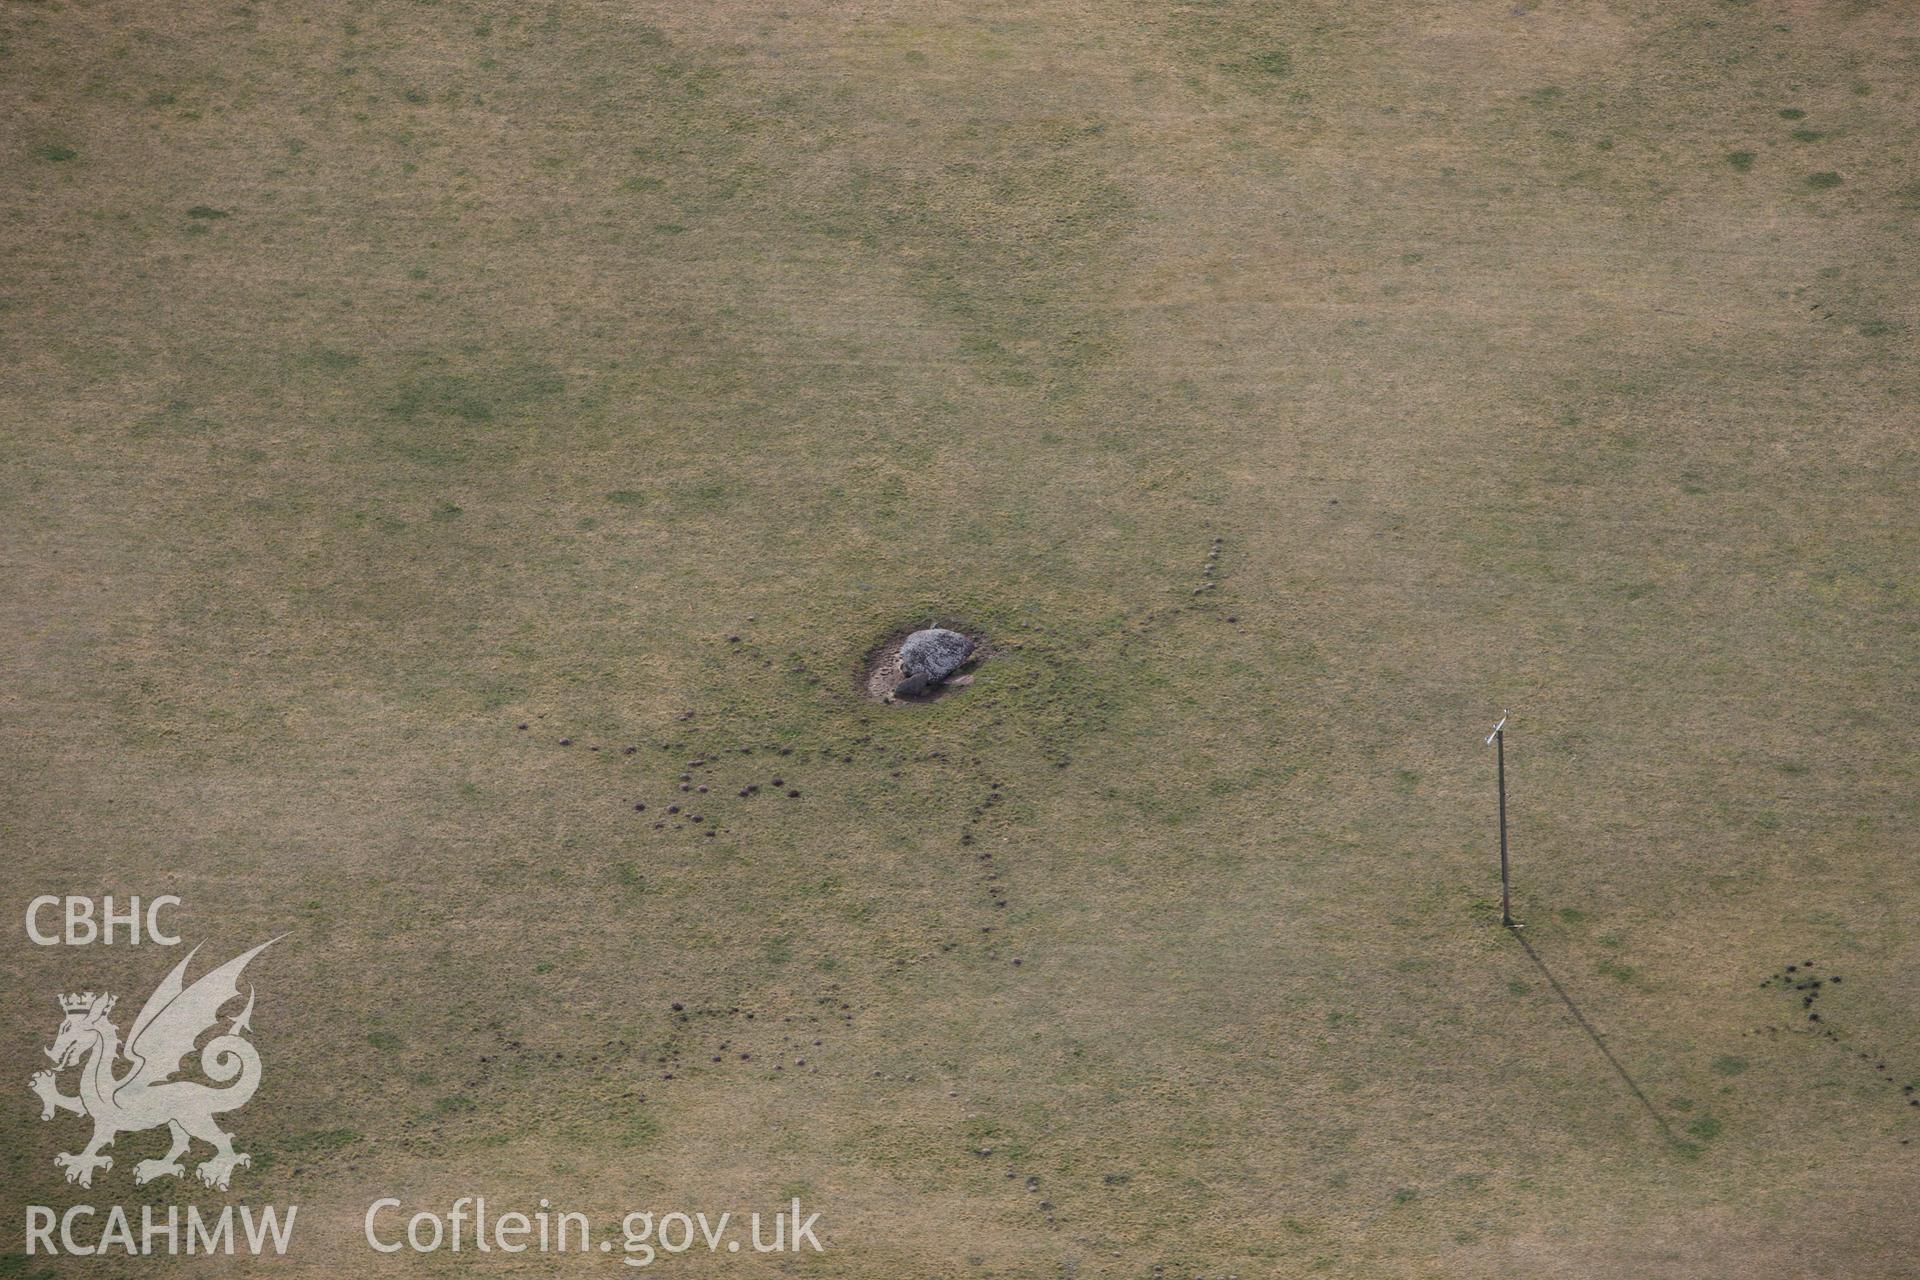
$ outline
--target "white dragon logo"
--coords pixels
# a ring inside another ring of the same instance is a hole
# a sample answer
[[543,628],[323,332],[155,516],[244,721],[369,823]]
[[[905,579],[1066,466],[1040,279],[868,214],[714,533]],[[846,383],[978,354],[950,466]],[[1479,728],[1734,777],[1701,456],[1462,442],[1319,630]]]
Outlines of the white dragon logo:
[[[252,1163],[248,1155],[234,1151],[232,1136],[216,1125],[213,1116],[238,1109],[251,1099],[262,1077],[258,1052],[245,1038],[254,1004],[251,987],[244,1010],[198,1053],[202,1070],[219,1088],[191,1080],[172,1080],[200,1036],[217,1023],[220,1008],[239,995],[238,978],[245,966],[277,938],[257,946],[186,986],[183,977],[197,947],[169,973],[141,1008],[122,1051],[117,1026],[108,1019],[117,997],[89,993],[59,997],[65,1016],[53,1046],[45,1051],[56,1067],[33,1074],[28,1086],[41,1099],[43,1122],[61,1111],[90,1116],[96,1125],[91,1140],[81,1154],[61,1153],[54,1160],[69,1181],[90,1187],[95,1170],[111,1170],[113,1159],[101,1152],[121,1134],[167,1125],[173,1143],[164,1158],[140,1160],[133,1170],[136,1184],[185,1173],[180,1160],[195,1138],[215,1147],[215,1154],[195,1169],[205,1185],[226,1191],[234,1168]],[[78,1097],[60,1094],[55,1073],[81,1063]],[[114,1075],[115,1061],[123,1056],[133,1065],[122,1075]]]

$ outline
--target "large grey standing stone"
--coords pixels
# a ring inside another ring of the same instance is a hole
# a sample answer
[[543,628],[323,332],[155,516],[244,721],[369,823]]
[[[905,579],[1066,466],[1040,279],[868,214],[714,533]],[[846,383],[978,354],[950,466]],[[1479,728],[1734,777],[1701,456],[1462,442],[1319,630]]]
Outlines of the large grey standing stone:
[[899,696],[917,696],[944,680],[967,661],[973,650],[973,642],[962,634],[943,628],[931,628],[914,632],[904,640],[899,651],[899,661],[903,679],[895,685],[893,692]]

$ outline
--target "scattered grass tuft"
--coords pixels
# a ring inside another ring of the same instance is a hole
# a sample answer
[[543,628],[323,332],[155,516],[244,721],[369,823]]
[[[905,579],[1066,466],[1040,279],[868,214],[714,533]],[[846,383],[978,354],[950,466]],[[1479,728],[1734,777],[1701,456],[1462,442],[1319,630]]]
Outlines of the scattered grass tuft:
[[1249,59],[1248,65],[1253,72],[1259,75],[1271,77],[1284,77],[1292,71],[1292,56],[1285,48],[1272,48]]

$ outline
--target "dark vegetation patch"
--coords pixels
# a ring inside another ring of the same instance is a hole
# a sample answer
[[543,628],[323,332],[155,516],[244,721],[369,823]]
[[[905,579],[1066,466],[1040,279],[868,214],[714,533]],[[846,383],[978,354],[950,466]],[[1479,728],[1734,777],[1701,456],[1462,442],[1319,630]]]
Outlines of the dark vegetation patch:
[[1284,48],[1277,47],[1252,55],[1248,60],[1247,65],[1250,71],[1256,74],[1273,77],[1284,77],[1292,71],[1292,55]]
[[1038,388],[1054,399],[1077,391],[1119,348],[1114,318],[1098,304],[1105,269],[1135,219],[1134,201],[1101,164],[1104,124],[1022,122],[971,126],[938,140],[935,162],[909,170],[862,168],[843,181],[827,213],[812,216],[812,228],[831,238],[894,246],[895,260],[906,264],[906,280],[920,304],[951,329],[960,353],[978,376],[998,385]]
[[565,379],[552,365],[536,361],[520,361],[497,370],[423,372],[400,380],[386,406],[387,413],[405,423],[431,417],[450,417],[472,423],[491,423],[516,411],[550,399],[565,389]]
[[567,388],[566,377],[544,360],[520,358],[489,365],[480,360],[425,360],[390,384],[372,428],[377,444],[407,460],[428,465],[458,465],[478,461],[505,462],[524,445],[512,429],[559,398]]
[[308,367],[330,373],[341,373],[357,367],[361,364],[361,356],[321,346],[316,346],[297,362]]
[[1253,4],[1227,5],[1203,2],[1179,5],[1168,20],[1174,39],[1194,58],[1242,92],[1263,96],[1295,91],[1292,84],[1299,65],[1298,47],[1302,36],[1299,13],[1263,0]]

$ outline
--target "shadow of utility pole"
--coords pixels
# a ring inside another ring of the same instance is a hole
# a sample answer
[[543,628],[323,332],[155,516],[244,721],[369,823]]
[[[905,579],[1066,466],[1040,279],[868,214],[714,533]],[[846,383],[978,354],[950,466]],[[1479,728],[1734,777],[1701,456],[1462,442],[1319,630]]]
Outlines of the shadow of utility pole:
[[1672,1129],[1628,1071],[1611,1050],[1603,1037],[1563,987],[1523,934],[1516,929],[1509,931],[1578,1024],[1649,1116],[1669,1143],[1677,1148],[1683,1145]]

